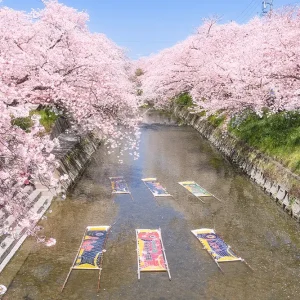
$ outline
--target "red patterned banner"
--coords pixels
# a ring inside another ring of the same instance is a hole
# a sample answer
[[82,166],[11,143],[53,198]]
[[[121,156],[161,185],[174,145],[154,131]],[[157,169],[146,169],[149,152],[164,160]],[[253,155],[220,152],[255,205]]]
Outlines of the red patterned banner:
[[137,229],[138,254],[139,266],[140,271],[167,271],[167,266],[163,250],[161,239],[160,231],[155,229],[154,230],[148,229]]

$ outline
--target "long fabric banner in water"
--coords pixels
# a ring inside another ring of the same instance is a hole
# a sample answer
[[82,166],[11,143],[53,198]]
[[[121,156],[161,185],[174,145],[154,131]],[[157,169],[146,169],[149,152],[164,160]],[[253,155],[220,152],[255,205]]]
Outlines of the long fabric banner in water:
[[144,178],[142,180],[154,196],[171,196],[162,185],[158,182],[156,178]]
[[74,264],[73,269],[100,269],[101,259],[107,236],[110,226],[88,226],[84,236],[76,259]]
[[237,261],[241,261],[242,259],[234,254],[234,253],[230,248],[223,240],[223,239],[218,236],[213,229],[203,228],[202,229],[198,229],[190,231],[197,237],[197,238],[214,259],[216,262]]
[[182,182],[177,182],[189,191],[194,195],[197,197],[209,196],[213,196],[203,188],[200,185],[193,181],[186,181]]
[[154,229],[136,229],[138,250],[137,248],[138,255],[139,267],[139,271],[167,271],[167,267],[166,258],[165,258],[162,244],[160,230]]
[[128,188],[127,184],[122,175],[118,177],[109,177],[109,178],[111,182],[112,189],[112,193],[119,194],[130,194],[130,192]]

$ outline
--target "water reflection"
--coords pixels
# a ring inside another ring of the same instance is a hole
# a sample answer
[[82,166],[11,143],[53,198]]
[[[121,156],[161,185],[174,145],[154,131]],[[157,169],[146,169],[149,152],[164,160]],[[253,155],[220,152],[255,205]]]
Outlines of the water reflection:
[[[0,282],[9,285],[9,278],[14,278],[4,299],[122,299],[223,299],[298,299],[299,293],[299,226],[284,213],[256,186],[227,161],[205,140],[191,128],[160,125],[151,125],[148,118],[148,125],[142,128],[140,151],[140,158],[134,162],[131,155],[125,155],[123,165],[116,164],[118,152],[109,156],[101,147],[94,156],[90,165],[70,196],[65,202],[53,202],[52,211],[40,224],[45,227],[43,234],[57,238],[57,244],[52,248],[46,248],[29,239],[0,276]],[[97,271],[74,271],[62,295],[59,291],[75,256],[86,226],[91,225],[108,225],[115,222],[107,243],[101,280],[101,292],[97,294]],[[162,227],[162,234],[172,277],[170,282],[166,273],[141,273],[141,280],[137,282],[137,270],[135,228],[157,228]],[[220,272],[213,261],[189,230],[203,227],[214,227],[227,243],[254,268],[254,273],[241,262],[222,264],[225,275]],[[194,180],[221,199],[222,203],[212,198],[205,198],[205,205],[180,186],[177,181]],[[174,197],[155,199],[140,179],[149,176],[157,177]],[[134,201],[127,195],[112,196],[108,176],[125,176],[133,196]]]

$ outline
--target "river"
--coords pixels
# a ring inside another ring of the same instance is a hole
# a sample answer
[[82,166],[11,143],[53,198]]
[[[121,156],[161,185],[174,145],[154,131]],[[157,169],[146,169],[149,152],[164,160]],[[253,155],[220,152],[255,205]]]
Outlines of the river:
[[[1,299],[8,300],[74,299],[79,300],[105,299],[116,300],[136,299],[155,300],[177,299],[184,300],[202,299],[219,300],[260,299],[264,300],[299,299],[300,295],[299,281],[300,275],[300,246],[299,225],[287,215],[257,186],[226,159],[193,129],[187,126],[173,126],[169,118],[153,114],[147,117],[147,123],[142,126],[139,152],[141,156],[136,160],[129,154],[124,153],[123,164],[119,164],[120,148],[110,155],[104,145],[100,146],[83,175],[65,201],[54,201],[40,224],[44,228],[41,234],[56,238],[57,244],[50,248],[38,243],[31,237],[27,239],[18,252],[0,275],[0,284],[8,284],[8,291]],[[75,257],[85,229],[89,225],[109,225],[115,223],[108,238],[104,256],[100,290],[97,294],[98,271],[73,270],[63,293],[60,290]],[[140,282],[137,278],[137,264],[135,228],[158,228],[160,227],[172,278],[170,282],[166,272],[150,273],[142,273]],[[192,235],[191,230],[202,228],[214,228],[232,248],[253,267],[253,271],[242,262],[222,263],[223,274],[196,238]],[[205,205],[177,183],[186,180],[193,180],[218,197],[222,203],[213,198],[204,198]],[[174,197],[154,198],[142,181],[143,177],[156,177]],[[132,193],[133,201],[129,195],[112,196],[109,176],[124,176]]]

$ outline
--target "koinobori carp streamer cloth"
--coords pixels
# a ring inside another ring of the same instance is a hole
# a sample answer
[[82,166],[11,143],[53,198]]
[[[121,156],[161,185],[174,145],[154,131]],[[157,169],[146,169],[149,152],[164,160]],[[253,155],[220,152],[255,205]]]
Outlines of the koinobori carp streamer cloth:
[[198,184],[196,182],[192,181],[184,181],[182,182],[178,182],[179,184],[189,191],[194,195],[197,197],[211,197],[212,195]]
[[237,261],[241,261],[244,260],[240,257],[239,257],[231,250],[230,246],[226,244],[222,238],[216,234],[214,230],[206,228],[201,228],[203,229],[198,229],[190,231],[194,234],[204,247],[214,259],[217,262]]
[[166,190],[157,180],[157,178],[144,178],[142,180],[151,192],[155,197],[162,196],[171,196]]
[[159,271],[163,271],[168,272],[170,278],[171,278],[166,257],[162,240],[161,233],[160,229],[136,229],[137,246],[138,266],[138,276],[140,272]]
[[73,266],[73,269],[99,269],[101,265],[101,262],[103,251],[110,226],[88,226],[84,235],[77,257]]
[[111,181],[112,193],[115,194],[130,194],[130,192],[128,188],[127,184],[122,175],[117,177],[109,177],[110,181]]

